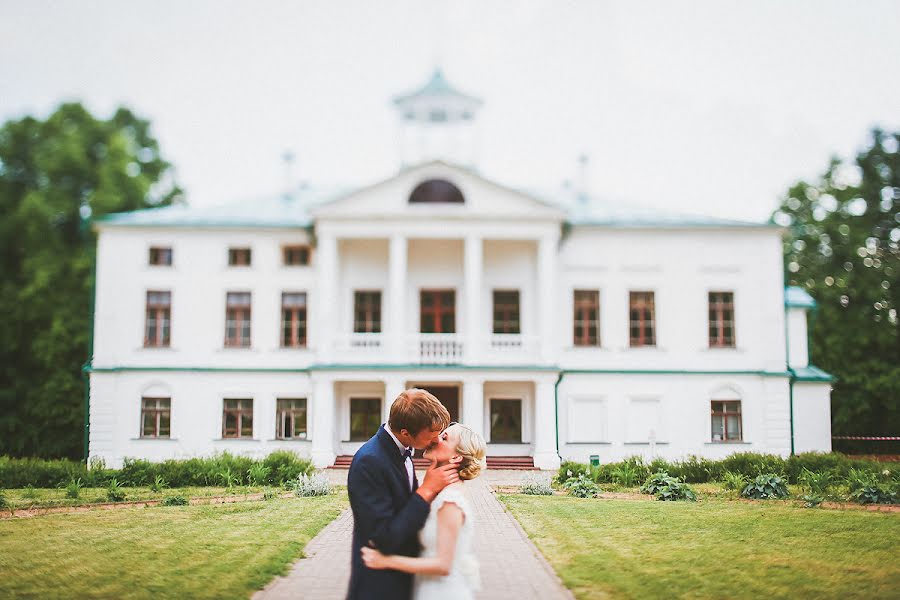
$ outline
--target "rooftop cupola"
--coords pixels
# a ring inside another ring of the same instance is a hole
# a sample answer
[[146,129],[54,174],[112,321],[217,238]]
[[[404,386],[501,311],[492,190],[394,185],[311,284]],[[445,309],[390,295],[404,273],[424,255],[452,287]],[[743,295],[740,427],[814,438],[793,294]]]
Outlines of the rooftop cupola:
[[395,97],[393,102],[399,113],[400,166],[416,164],[432,160],[443,160],[471,167],[476,165],[476,133],[475,120],[477,112],[483,103],[480,99],[465,94],[452,87],[438,67],[424,86],[411,93]]

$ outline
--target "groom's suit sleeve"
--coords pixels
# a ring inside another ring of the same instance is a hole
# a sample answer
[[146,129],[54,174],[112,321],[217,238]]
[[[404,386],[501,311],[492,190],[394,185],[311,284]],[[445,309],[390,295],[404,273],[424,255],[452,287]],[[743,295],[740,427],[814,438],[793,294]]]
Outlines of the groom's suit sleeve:
[[[419,530],[423,527],[429,513],[430,506],[418,493],[412,493],[407,502],[399,511],[395,512],[387,487],[382,466],[370,456],[364,456],[357,468],[352,470],[348,486],[353,492],[350,497],[351,505],[355,518],[370,525],[371,539],[382,553],[391,554],[406,546],[417,537]],[[365,545],[369,540],[361,540]]]

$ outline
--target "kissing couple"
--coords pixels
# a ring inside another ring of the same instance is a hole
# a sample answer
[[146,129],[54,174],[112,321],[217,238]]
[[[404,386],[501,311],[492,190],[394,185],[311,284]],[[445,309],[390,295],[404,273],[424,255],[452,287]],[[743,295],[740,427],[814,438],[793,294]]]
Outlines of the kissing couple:
[[[447,409],[428,391],[413,388],[403,391],[392,404],[388,421],[354,455],[348,475],[348,491],[353,517],[352,564],[348,600],[374,599],[463,600],[472,598],[479,585],[478,563],[472,551],[473,513],[464,491],[463,481],[476,478],[486,466],[484,438],[468,426],[451,422]],[[420,485],[413,466],[412,451],[421,448],[431,463]]]

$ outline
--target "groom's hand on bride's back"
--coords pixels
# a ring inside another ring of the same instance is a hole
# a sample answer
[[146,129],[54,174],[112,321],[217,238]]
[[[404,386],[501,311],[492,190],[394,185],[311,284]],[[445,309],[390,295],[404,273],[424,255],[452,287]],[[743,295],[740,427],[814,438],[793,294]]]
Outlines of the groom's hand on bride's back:
[[416,491],[426,502],[430,503],[439,492],[449,485],[459,482],[458,469],[459,465],[452,463],[438,467],[432,462],[424,477],[422,483]]

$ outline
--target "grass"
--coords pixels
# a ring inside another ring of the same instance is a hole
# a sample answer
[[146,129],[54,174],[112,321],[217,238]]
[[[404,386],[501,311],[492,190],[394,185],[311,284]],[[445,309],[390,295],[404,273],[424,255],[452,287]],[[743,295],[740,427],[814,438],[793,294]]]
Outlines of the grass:
[[631,500],[586,500],[564,497],[537,497],[521,495],[499,496],[577,598],[799,598],[900,598],[900,563],[896,559],[896,544],[900,536],[900,514],[798,508],[785,502],[757,503],[711,500],[696,503]]
[[348,505],[345,493],[321,497],[281,499],[225,505],[169,507],[125,508],[0,521],[0,598],[248,598],[253,591],[262,587],[275,576],[286,572],[288,564],[300,556],[306,543]]
[[[108,503],[107,488],[81,488],[78,499],[66,498],[66,490],[62,488],[26,488],[3,490],[8,502],[8,509],[20,509],[71,506],[98,503]],[[178,495],[188,498],[222,496],[237,496],[263,492],[264,487],[236,486],[231,488],[219,487],[197,487],[165,488],[157,492],[152,491],[149,487],[123,487],[126,502],[153,500],[161,500],[167,497]],[[281,488],[275,487],[276,491],[283,492]]]

